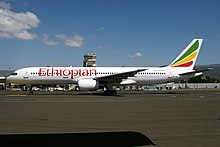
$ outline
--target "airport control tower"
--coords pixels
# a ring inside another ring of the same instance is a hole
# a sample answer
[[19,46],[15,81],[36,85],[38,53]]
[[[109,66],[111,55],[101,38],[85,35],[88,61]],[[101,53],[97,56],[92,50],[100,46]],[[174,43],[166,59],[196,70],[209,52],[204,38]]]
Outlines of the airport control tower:
[[90,52],[86,54],[84,54],[83,67],[96,67],[97,66],[96,61],[96,54],[91,52]]

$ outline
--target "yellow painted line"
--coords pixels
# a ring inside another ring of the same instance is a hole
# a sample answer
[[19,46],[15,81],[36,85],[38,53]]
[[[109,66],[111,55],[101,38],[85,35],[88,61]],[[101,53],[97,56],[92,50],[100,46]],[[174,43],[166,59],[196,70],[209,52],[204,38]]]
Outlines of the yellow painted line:
[[5,95],[8,96],[12,97],[15,96],[13,97],[22,96],[28,96],[26,95],[13,94],[8,94],[10,95]]

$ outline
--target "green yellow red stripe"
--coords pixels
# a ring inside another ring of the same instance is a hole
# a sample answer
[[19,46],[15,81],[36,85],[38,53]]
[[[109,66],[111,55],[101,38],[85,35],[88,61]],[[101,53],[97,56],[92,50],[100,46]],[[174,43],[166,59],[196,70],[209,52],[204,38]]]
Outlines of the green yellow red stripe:
[[172,66],[176,66],[175,67],[182,64],[186,63],[192,60],[196,57],[198,52],[196,51],[184,59],[172,65]]
[[192,65],[193,63],[193,61],[189,61],[189,62],[175,66],[172,67],[188,67]]
[[198,49],[199,45],[199,41],[197,40],[186,52],[175,61],[173,62],[171,66],[174,67],[188,67],[192,65],[193,64],[193,60],[195,59],[198,54],[198,51],[195,51]]

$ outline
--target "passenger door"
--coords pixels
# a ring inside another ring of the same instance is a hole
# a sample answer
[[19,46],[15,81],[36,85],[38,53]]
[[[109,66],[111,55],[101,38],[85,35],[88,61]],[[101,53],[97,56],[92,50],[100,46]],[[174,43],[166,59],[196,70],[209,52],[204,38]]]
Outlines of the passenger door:
[[28,79],[29,78],[28,71],[25,71],[23,78],[26,79]]

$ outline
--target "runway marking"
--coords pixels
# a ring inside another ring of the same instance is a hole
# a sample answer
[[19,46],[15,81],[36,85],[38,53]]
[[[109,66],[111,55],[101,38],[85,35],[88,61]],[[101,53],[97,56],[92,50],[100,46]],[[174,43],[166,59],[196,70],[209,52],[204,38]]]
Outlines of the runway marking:
[[0,103],[9,103],[7,102],[11,103],[9,102],[18,103],[104,103],[102,102],[107,103],[105,102],[110,103],[125,102],[137,102],[141,100],[35,100],[37,99],[33,100],[19,100],[21,99],[16,100],[12,99],[14,100],[0,101]]
[[20,96],[18,97],[26,96],[28,95],[24,95],[12,94],[10,94],[5,96],[14,97]]

